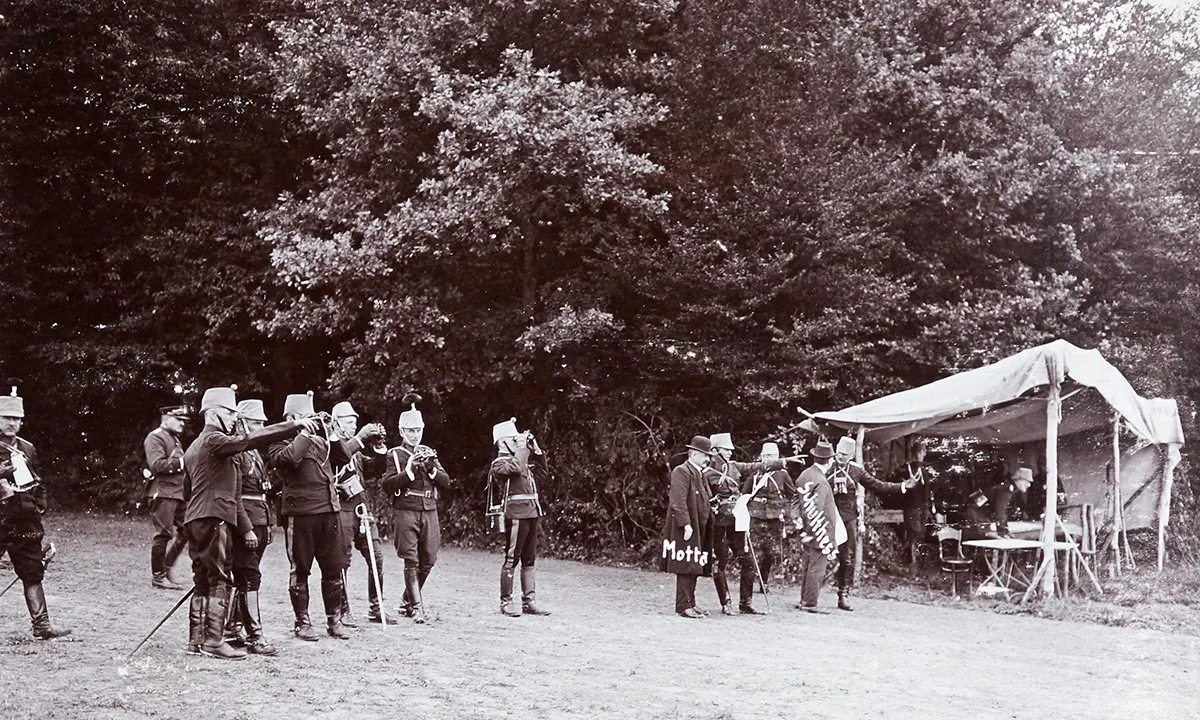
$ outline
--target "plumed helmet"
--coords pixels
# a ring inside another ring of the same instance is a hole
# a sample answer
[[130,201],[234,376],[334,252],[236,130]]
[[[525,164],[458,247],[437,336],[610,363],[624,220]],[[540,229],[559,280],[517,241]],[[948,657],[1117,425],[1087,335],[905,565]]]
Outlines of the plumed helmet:
[[0,416],[16,418],[24,418],[25,416],[23,405],[23,399],[17,395],[17,388],[15,384],[11,386],[11,395],[0,396]]
[[425,426],[422,413],[416,407],[416,403],[420,402],[422,398],[418,393],[406,393],[402,399],[402,403],[409,405],[409,409],[400,413],[398,425],[402,430],[406,428],[412,429],[421,428]]
[[263,401],[258,399],[248,399],[239,402],[236,409],[239,417],[245,419],[267,422]]
[[295,415],[304,418],[309,417],[315,414],[312,390],[304,394],[289,394],[285,399],[283,411],[283,415]]
[[494,425],[493,428],[493,444],[499,443],[503,439],[513,437],[519,435],[515,422],[515,417]]

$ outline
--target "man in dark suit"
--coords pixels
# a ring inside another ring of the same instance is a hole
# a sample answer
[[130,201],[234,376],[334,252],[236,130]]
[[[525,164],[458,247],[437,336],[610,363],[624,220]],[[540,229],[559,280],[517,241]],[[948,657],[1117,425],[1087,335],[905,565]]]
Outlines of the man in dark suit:
[[712,574],[712,529],[709,485],[701,473],[715,454],[709,438],[696,435],[688,446],[688,456],[686,461],[673,469],[670,476],[669,504],[664,524],[662,553],[659,562],[660,570],[676,574],[675,612],[685,618],[700,619],[708,614],[695,607],[695,593],[698,576]]
[[802,472],[797,481],[797,491],[794,497],[795,526],[801,531],[801,603],[796,607],[816,614],[820,588],[829,559],[837,556],[838,548],[836,527],[838,512],[831,489],[826,477],[831,468],[834,451],[829,442],[821,441],[812,449],[813,464]]

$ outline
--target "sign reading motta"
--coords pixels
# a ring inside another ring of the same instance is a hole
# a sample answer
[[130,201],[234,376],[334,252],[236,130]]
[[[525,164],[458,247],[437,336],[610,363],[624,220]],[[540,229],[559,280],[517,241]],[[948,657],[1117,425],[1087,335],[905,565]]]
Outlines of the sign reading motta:
[[675,539],[663,539],[663,545],[662,558],[669,561],[672,560],[679,562],[696,563],[702,566],[707,565],[709,558],[709,554],[707,550],[702,550],[689,544],[683,549],[678,549]]

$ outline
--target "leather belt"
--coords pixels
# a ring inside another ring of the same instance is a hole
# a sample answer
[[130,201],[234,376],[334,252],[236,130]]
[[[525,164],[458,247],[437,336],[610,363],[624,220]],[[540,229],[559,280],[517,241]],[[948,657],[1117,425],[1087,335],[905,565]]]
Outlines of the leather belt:
[[406,490],[405,495],[409,497],[417,497],[430,498],[434,496],[435,491],[433,490],[422,491]]
[[266,500],[266,495],[249,495],[243,494],[240,499],[245,500],[265,502]]
[[535,493],[530,494],[516,494],[508,496],[508,501],[531,500],[537,500],[539,496]]

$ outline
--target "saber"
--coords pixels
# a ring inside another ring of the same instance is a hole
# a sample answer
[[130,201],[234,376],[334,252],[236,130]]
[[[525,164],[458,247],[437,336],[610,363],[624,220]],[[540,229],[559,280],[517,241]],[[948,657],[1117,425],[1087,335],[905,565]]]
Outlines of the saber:
[[753,544],[751,540],[749,527],[746,532],[746,545],[748,546],[756,575],[763,593],[763,598],[766,605],[768,615],[771,611],[769,596],[759,566]]
[[360,518],[360,530],[365,536],[368,548],[368,555],[371,571],[371,578],[377,595],[381,624],[386,628],[388,622],[382,587],[374,553],[373,540],[370,531],[370,521],[371,517],[365,504],[360,502],[355,509],[355,514]]
[[134,655],[162,626],[193,594],[195,590],[194,584],[185,592],[171,609],[158,623],[131,651],[126,658],[126,662],[130,661]]
[[[43,565],[43,569],[47,568],[51,561],[53,560],[57,553],[55,545],[51,542],[49,546],[45,551],[42,558]],[[7,593],[15,584],[20,579],[19,576],[13,579],[3,590],[0,590],[0,597]]]

